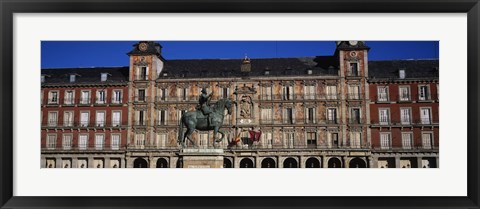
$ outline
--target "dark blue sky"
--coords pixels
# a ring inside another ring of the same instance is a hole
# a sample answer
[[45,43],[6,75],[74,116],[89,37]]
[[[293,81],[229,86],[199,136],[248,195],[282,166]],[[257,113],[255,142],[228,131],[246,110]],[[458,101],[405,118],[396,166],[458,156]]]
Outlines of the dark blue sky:
[[[167,59],[193,59],[216,58],[243,58],[246,54],[251,58],[294,57],[301,57],[325,55],[332,55],[335,50],[335,41],[158,41],[163,47],[163,51],[162,55]],[[126,53],[130,51],[135,41],[42,41],[41,46],[41,68],[48,68],[77,67],[97,67],[120,66],[128,66],[129,59]],[[369,60],[415,59],[430,59],[439,57],[439,41],[368,41],[367,45],[371,47],[369,54]]]

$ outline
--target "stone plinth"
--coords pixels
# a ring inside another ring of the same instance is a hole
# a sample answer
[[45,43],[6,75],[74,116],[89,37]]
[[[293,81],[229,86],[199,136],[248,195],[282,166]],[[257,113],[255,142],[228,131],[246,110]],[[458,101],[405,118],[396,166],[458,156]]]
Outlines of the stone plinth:
[[196,149],[182,149],[179,154],[183,159],[183,168],[223,168],[223,156],[224,154],[223,149],[205,149],[200,148]]

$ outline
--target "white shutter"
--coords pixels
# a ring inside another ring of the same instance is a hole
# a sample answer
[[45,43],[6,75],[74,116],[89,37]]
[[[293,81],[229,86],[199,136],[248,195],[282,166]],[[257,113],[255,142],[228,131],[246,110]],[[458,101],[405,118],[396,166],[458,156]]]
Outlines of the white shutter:
[[97,112],[96,115],[96,126],[102,127],[106,124],[104,123],[105,121],[105,113],[103,112]]
[[89,120],[89,113],[87,112],[83,112],[82,111],[81,116],[80,122],[82,127],[84,127],[88,126]]
[[121,115],[119,111],[113,111],[112,114],[112,125],[115,126],[119,126],[120,124],[121,119],[120,118]]

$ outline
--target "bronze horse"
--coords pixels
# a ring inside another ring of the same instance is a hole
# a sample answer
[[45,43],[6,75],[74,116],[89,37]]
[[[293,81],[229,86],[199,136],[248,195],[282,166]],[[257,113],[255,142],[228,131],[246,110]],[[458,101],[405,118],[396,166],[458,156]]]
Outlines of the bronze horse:
[[[187,112],[183,114],[180,120],[177,142],[183,147],[181,148],[186,148],[185,139],[186,137],[192,143],[194,147],[198,147],[191,138],[194,130],[207,131],[214,130],[213,139],[214,143],[214,147],[217,147],[216,142],[221,142],[224,138],[225,134],[219,130],[223,123],[225,108],[230,116],[232,112],[232,107],[233,101],[229,99],[222,99],[217,101],[212,109],[212,113],[210,113],[211,121],[210,127],[208,124],[207,118],[202,112],[201,110],[191,111]],[[217,133],[221,133],[221,138],[217,140],[216,137]],[[184,134],[183,128],[187,126],[187,130]]]

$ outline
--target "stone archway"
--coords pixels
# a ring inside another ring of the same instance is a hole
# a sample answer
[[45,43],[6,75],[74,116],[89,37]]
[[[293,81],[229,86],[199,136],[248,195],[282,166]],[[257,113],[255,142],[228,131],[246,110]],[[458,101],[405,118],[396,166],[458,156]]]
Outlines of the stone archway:
[[223,168],[233,168],[233,165],[231,160],[227,158],[224,158]]
[[296,159],[292,158],[286,158],[283,163],[283,167],[286,168],[298,168],[298,163]]
[[144,159],[140,157],[139,157],[135,159],[133,163],[133,167],[136,168],[148,168],[148,162]]
[[261,163],[261,168],[276,168],[277,166],[276,167],[276,162],[271,158],[264,158]]
[[252,160],[248,158],[243,158],[240,162],[240,168],[254,168],[254,164]]
[[165,158],[159,158],[156,163],[156,168],[169,168],[169,164]]
[[320,162],[317,158],[313,157],[307,159],[305,164],[305,168],[321,168],[321,166]]
[[334,157],[332,159],[331,157],[328,161],[328,168],[342,168],[342,164],[340,160],[338,158]]
[[357,157],[352,159],[351,159],[349,163],[349,168],[366,168],[366,162],[362,159]]

